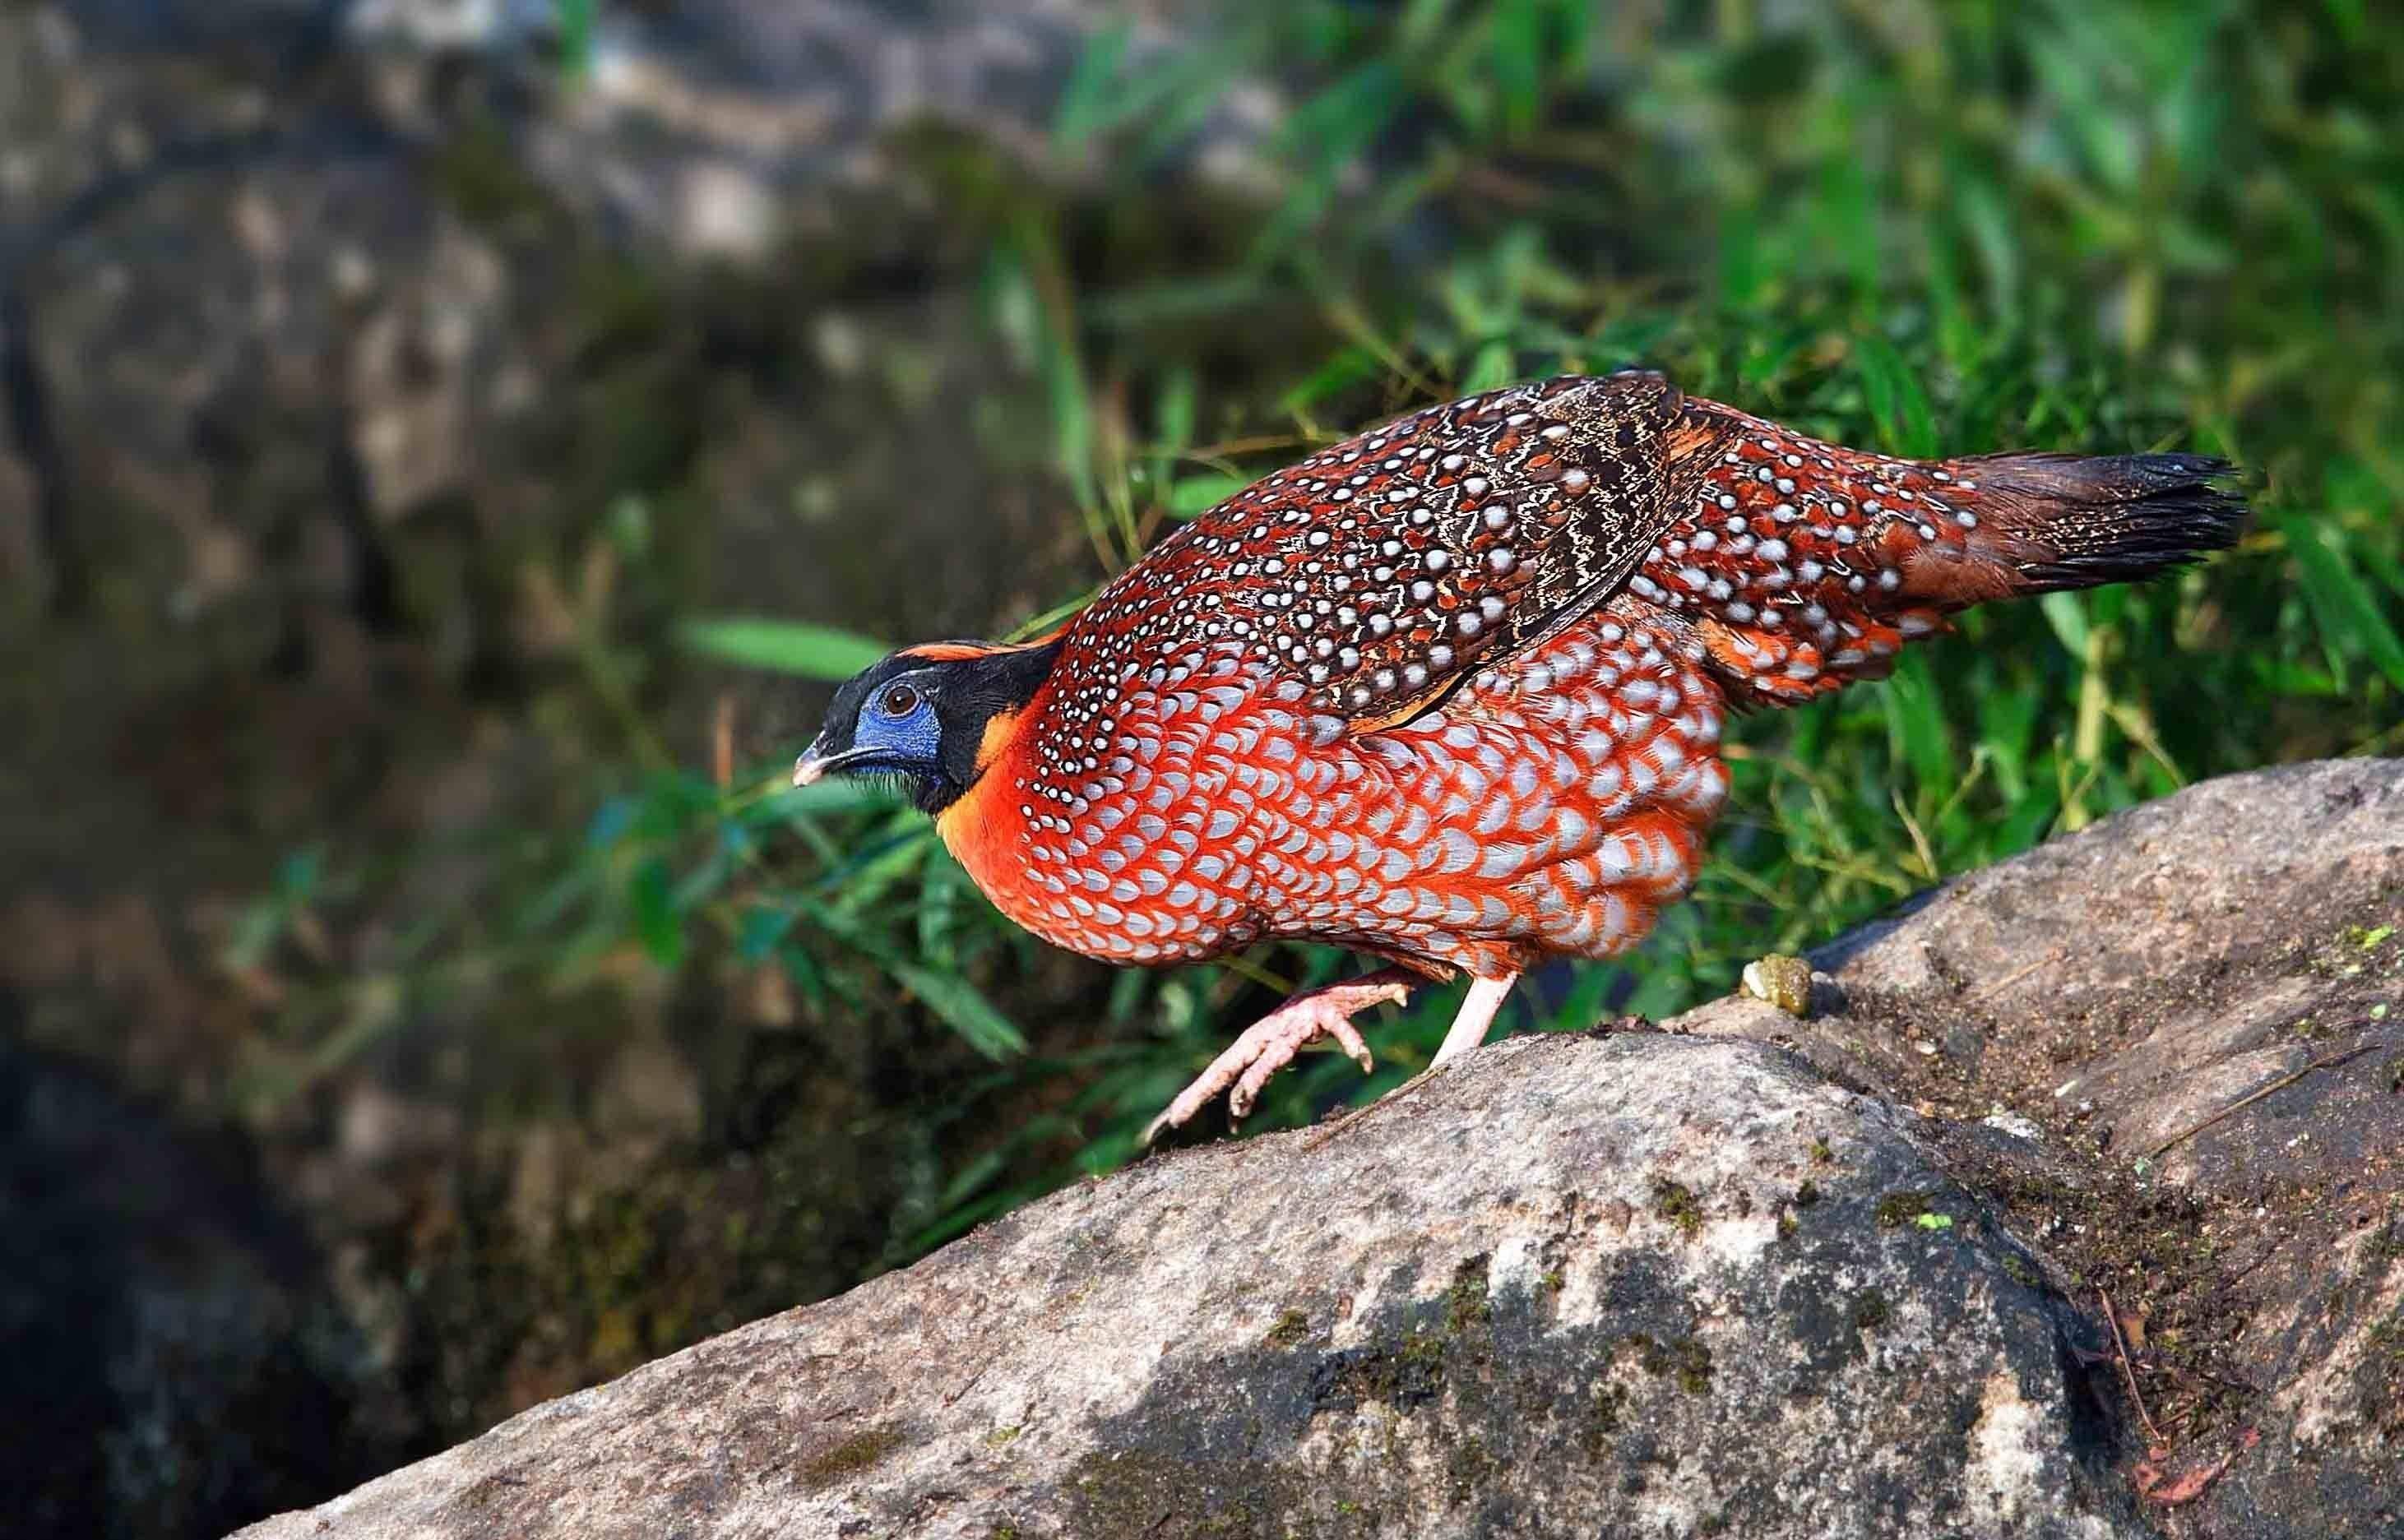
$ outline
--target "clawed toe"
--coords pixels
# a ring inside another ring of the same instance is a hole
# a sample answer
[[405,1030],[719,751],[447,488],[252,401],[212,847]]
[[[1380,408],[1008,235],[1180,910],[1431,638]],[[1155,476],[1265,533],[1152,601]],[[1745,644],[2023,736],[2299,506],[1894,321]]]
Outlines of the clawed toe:
[[1402,1003],[1408,998],[1409,982],[1374,975],[1295,997],[1244,1033],[1146,1127],[1141,1139],[1148,1146],[1164,1130],[1184,1124],[1223,1090],[1227,1093],[1230,1116],[1237,1120],[1249,1115],[1269,1080],[1316,1037],[1329,1037],[1367,1075],[1375,1070],[1375,1057],[1349,1017],[1382,1002]]

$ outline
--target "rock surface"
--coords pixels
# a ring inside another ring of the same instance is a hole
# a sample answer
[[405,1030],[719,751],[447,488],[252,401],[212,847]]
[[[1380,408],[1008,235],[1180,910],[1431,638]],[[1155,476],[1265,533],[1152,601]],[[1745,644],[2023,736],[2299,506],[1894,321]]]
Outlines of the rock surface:
[[1758,1045],[1628,1038],[1514,1040],[1324,1143],[1299,1132],[1180,1154],[1046,1200],[920,1265],[825,1304],[764,1322],[517,1419],[457,1451],[254,1535],[1044,1534],[1583,1534],[1621,1527],[1815,1536],[1869,1517],[1882,1533],[2138,1534],[2133,1501],[2109,1478],[2110,1430],[2076,1354],[2098,1344],[2037,1285],[2038,1271],[1981,1205],[1950,1185],[1893,1114]]
[[2308,765],[2212,782],[1957,881],[1836,942],[1816,956],[1844,1009],[1803,1023],[1757,1002],[1727,1000],[1688,1015],[1682,1027],[1790,1042],[1843,1084],[1866,1085],[1932,1116],[1957,1176],[2004,1200],[2017,1232],[2062,1258],[2083,1306],[2100,1317],[2100,1287],[2145,1338],[2134,1351],[2136,1380],[2171,1455],[2134,1475],[2163,1491],[2236,1455],[2179,1520],[2194,1533],[2233,1536],[2404,1535],[2404,763],[2363,760]]
[[2392,1536],[2404,1533],[2403,1027],[2404,764],[2360,760],[2295,768],[2204,785],[1952,885],[1825,949],[1815,1019],[1726,1000],[1648,1034],[1511,1040],[1350,1125],[1178,1153],[1040,1202],[906,1271],[702,1344],[249,1535],[1120,1535],[1685,1534]]

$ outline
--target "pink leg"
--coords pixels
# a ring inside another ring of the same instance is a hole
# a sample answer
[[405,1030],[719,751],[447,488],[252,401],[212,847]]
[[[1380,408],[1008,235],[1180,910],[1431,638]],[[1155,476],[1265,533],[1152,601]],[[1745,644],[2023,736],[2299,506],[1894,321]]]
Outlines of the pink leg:
[[1404,969],[1389,967],[1340,983],[1299,993],[1240,1035],[1146,1128],[1143,1138],[1148,1145],[1165,1128],[1181,1126],[1228,1087],[1230,1114],[1237,1119],[1247,1115],[1268,1080],[1307,1044],[1322,1035],[1334,1038],[1366,1074],[1375,1067],[1372,1054],[1349,1018],[1377,1004],[1404,1002],[1419,978]]
[[1463,1002],[1430,1065],[1431,1072],[1445,1067],[1482,1044],[1500,1006],[1518,977],[1516,973],[1497,978],[1474,978]]
[[1368,1107],[1356,1109],[1323,1126],[1304,1144],[1305,1150],[1319,1148],[1348,1127],[1354,1126],[1374,1109],[1404,1100],[1450,1064],[1481,1045],[1502,1003],[1518,977],[1516,973],[1498,978],[1472,978],[1470,988],[1442,1044],[1427,1068]]

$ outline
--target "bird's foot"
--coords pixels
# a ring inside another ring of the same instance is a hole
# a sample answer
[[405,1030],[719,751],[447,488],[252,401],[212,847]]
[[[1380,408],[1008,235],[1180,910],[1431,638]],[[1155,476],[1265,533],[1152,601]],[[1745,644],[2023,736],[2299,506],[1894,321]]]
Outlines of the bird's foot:
[[1143,1142],[1149,1145],[1162,1130],[1185,1124],[1223,1091],[1227,1091],[1230,1115],[1238,1119],[1247,1115],[1269,1079],[1306,1046],[1321,1035],[1334,1039],[1366,1074],[1374,1070],[1375,1059],[1349,1018],[1379,1003],[1406,1001],[1413,980],[1399,969],[1382,969],[1361,978],[1299,993],[1242,1034],[1144,1130]]
[[1345,1129],[1355,1125],[1374,1109],[1400,1103],[1448,1066],[1482,1043],[1502,1001],[1516,980],[1516,973],[1496,978],[1475,978],[1450,1028],[1429,1066],[1368,1106],[1357,1107],[1322,1125],[1302,1145],[1305,1151],[1319,1149]]

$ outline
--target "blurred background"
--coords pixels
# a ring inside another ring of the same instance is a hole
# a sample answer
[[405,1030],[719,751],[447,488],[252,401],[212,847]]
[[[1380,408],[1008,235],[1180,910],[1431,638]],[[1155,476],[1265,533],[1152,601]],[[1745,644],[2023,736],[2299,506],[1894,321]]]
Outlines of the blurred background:
[[[1143,1119],[1281,990],[1347,964],[1291,949],[1170,974],[1117,973],[1043,949],[998,920],[914,815],[850,786],[782,789],[830,687],[889,642],[1016,633],[1063,611],[1182,516],[1379,414],[1518,379],[1634,363],[1807,431],[1892,452],[2194,448],[2237,459],[2259,517],[2241,548],[2197,574],[1976,617],[1880,686],[1737,727],[1737,795],[1698,896],[1626,965],[1551,972],[1519,995],[1520,1030],[1670,1012],[1726,989],[1745,958],[1814,942],[1937,880],[2204,776],[2285,760],[2404,749],[2404,22],[2369,1],[1419,0],[0,0],[0,1498],[20,1534],[201,1536],[334,1491],[718,1330],[846,1288],[1059,1183],[1128,1160]],[[1330,1055],[1282,1079],[1254,1126],[1300,1122],[1419,1068],[1455,1002],[1445,990],[1373,1027],[1377,1079]]]

